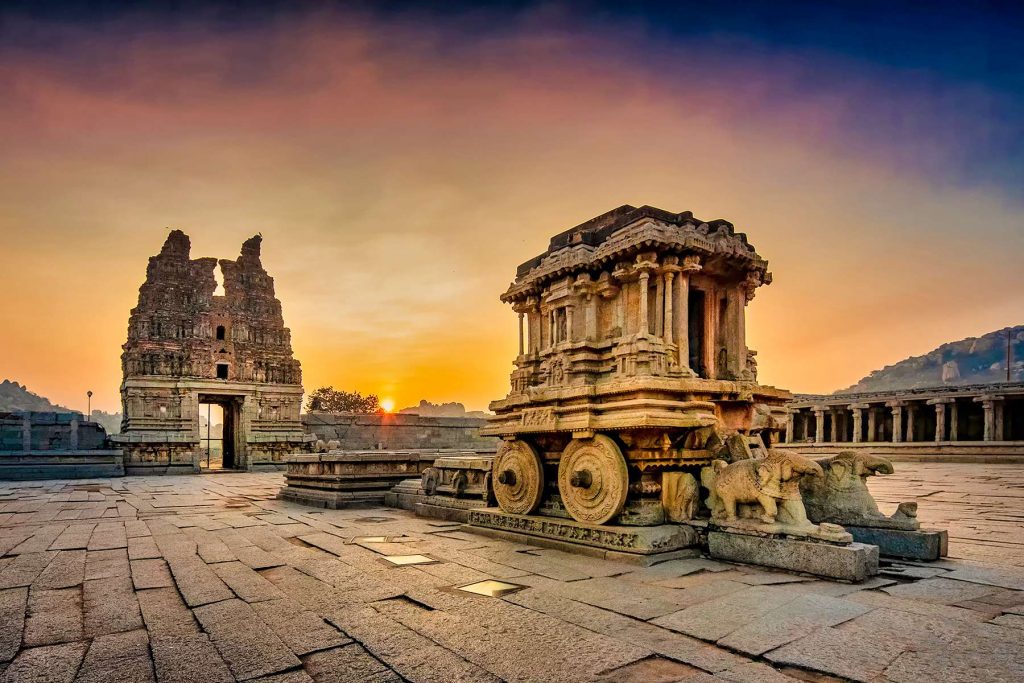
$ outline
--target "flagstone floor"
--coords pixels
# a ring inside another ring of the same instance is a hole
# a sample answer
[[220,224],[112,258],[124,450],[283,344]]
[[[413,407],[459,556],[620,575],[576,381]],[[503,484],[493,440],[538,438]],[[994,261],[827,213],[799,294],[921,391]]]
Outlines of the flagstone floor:
[[[894,681],[1022,681],[1024,673],[1024,466],[904,463],[892,477],[871,480],[883,508],[890,512],[900,500],[919,499],[924,522],[949,526],[951,559],[931,565],[890,565],[881,576],[855,586],[695,558],[643,568],[475,536],[450,523],[430,521],[388,508],[324,511],[275,500],[281,475],[226,474],[179,477],[0,483],[0,681],[500,681]],[[488,580],[523,588],[497,596],[463,591],[458,588]]]

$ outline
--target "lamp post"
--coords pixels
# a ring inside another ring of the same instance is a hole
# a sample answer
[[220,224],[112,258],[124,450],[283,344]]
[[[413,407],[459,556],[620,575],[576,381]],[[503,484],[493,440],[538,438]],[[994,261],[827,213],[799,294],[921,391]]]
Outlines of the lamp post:
[[91,421],[91,398],[93,394],[92,390],[87,390],[87,399],[88,409],[87,407],[88,412],[86,417],[87,421]]
[[1011,380],[1011,372],[1012,350],[1011,341],[1012,343],[1012,326],[1007,331],[1006,358],[1006,381],[1008,384]]

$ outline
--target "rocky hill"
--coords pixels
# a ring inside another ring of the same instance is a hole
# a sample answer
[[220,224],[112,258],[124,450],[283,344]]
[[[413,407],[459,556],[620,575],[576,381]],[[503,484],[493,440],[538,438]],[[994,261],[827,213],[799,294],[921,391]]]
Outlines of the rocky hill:
[[835,392],[839,394],[878,391],[885,391],[951,385],[995,383],[1006,381],[1007,339],[1008,334],[1011,346],[1010,381],[1024,381],[1024,325],[997,330],[984,335],[945,344],[924,355],[909,358],[871,373],[852,386]]
[[24,411],[59,412],[68,412],[67,408],[52,403],[47,399],[28,390],[27,387],[16,382],[5,379],[0,384],[0,412]]
[[482,411],[467,411],[462,403],[455,402],[435,404],[426,400],[421,400],[418,406],[404,408],[398,411],[399,413],[410,414],[415,414],[427,417],[462,417],[485,418],[490,414]]

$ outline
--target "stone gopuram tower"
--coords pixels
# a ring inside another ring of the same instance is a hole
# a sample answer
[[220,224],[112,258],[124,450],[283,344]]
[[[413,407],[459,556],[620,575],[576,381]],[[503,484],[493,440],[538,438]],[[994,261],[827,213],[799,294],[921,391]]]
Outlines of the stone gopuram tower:
[[[300,417],[302,394],[300,363],[293,358],[289,328],[284,327],[281,304],[275,296],[273,280],[260,263],[261,236],[254,236],[244,243],[238,260],[190,259],[190,238],[180,230],[171,231],[159,254],[149,259],[146,280],[140,289],[138,305],[132,310],[122,356],[123,382],[121,388],[123,411],[122,433],[114,437],[125,451],[127,474],[199,471],[202,452],[200,428],[201,405],[219,405],[223,410],[223,467],[250,470],[283,467],[282,459],[291,453],[308,451],[310,438],[303,433]],[[216,266],[222,271],[224,295],[217,295]]]

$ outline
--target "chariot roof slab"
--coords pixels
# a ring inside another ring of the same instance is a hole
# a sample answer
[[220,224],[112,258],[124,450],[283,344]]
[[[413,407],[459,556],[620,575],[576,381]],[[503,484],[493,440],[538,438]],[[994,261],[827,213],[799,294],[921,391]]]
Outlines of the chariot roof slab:
[[698,254],[710,263],[717,260],[726,269],[759,271],[765,283],[771,282],[767,261],[760,257],[748,242],[745,234],[736,232],[732,223],[721,219],[705,221],[695,218],[691,212],[674,213],[650,206],[635,207],[623,205],[552,237],[547,251],[518,266],[515,280],[501,299],[507,302],[535,293],[535,288],[551,280],[582,271],[595,270],[652,249],[662,254]]

